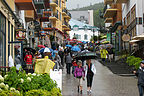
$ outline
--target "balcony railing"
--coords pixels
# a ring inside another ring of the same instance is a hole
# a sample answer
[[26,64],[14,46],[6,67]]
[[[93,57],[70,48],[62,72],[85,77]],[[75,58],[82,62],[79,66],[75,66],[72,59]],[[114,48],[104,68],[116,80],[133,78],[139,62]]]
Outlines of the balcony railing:
[[44,0],[33,0],[36,8],[39,9],[44,9],[45,7]]
[[68,12],[67,14],[70,18],[71,17],[71,13]]

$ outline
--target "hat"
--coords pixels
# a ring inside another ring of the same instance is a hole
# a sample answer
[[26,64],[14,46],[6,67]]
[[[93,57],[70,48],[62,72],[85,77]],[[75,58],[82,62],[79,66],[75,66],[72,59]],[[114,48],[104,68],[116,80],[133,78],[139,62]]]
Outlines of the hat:
[[44,50],[44,54],[46,52],[51,52],[49,48],[45,48]]
[[144,64],[144,60],[142,60],[141,63]]

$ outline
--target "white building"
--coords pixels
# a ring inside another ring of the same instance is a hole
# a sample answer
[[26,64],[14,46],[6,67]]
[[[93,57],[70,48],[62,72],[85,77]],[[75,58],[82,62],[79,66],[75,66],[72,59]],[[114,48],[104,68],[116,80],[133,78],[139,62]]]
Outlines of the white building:
[[97,27],[92,26],[81,22],[77,20],[71,19],[69,23],[70,23],[72,30],[70,32],[70,39],[73,39],[74,36],[75,38],[76,36],[77,40],[82,41],[90,41],[93,36],[98,36],[98,34]]
[[144,0],[128,0],[127,2],[123,4],[122,9],[122,13],[123,23],[125,26],[126,24],[128,28],[128,32],[130,32],[132,37],[132,38],[136,38],[134,37],[142,34],[144,34],[144,29],[143,24],[144,26],[143,22],[144,10]]

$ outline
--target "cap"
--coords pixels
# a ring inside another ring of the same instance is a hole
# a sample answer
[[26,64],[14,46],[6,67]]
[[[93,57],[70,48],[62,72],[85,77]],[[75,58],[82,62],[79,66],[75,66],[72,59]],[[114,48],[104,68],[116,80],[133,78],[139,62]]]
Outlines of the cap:
[[144,60],[142,60],[141,63],[144,64]]

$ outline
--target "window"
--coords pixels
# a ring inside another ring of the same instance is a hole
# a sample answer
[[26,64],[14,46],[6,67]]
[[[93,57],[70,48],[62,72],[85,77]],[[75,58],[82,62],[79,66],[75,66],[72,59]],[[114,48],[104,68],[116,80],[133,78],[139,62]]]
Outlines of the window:
[[81,39],[81,35],[76,34],[75,36],[77,39]]
[[134,19],[135,21],[136,15],[136,7],[134,6],[131,11],[131,23]]
[[130,11],[127,16],[127,27],[130,23]]
[[59,18],[61,21],[61,12],[60,14],[60,18]]
[[4,16],[0,13],[0,66],[4,66],[4,63],[7,63],[5,62],[6,60],[6,56],[5,51],[6,49],[5,50],[6,44],[6,39],[5,38],[6,34],[5,30],[6,31],[5,27],[6,25],[6,20]]
[[86,33],[84,36],[84,40],[88,40],[88,35]]
[[59,0],[59,5],[61,9],[61,0]]
[[136,25],[131,31],[132,37],[136,36]]

